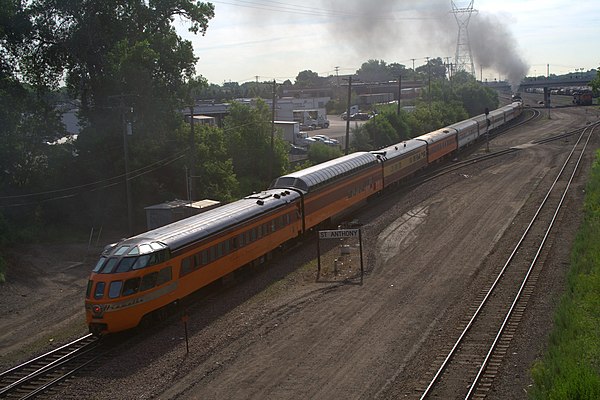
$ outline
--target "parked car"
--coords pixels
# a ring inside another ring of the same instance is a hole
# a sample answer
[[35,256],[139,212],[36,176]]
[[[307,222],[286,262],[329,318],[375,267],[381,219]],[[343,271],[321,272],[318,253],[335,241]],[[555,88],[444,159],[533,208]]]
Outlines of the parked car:
[[315,135],[310,138],[321,143],[332,146],[336,146],[338,145],[337,140],[335,142],[324,135]]
[[300,124],[300,131],[311,131],[315,129],[315,127],[314,125],[310,125]]
[[307,150],[306,148],[297,146],[292,144],[291,146],[290,144],[289,154],[294,155],[303,155],[307,154]]
[[317,135],[311,136],[316,139],[328,143],[326,142],[330,142],[333,144],[338,145],[339,143],[340,142],[336,139],[331,138],[325,135],[319,134]]
[[311,137],[305,137],[303,138],[298,140],[298,144],[299,144],[302,146],[308,146],[317,142],[318,142],[318,140]]
[[371,115],[368,113],[359,112],[352,115],[350,116],[351,120],[367,120],[371,118]]

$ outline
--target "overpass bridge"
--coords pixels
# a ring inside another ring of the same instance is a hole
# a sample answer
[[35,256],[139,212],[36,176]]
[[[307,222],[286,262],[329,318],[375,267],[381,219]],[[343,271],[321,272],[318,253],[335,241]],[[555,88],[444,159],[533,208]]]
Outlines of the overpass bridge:
[[[544,103],[548,108],[551,104],[550,97],[550,91],[554,89],[569,87],[585,87],[591,85],[591,80],[589,76],[561,76],[559,77],[554,77],[539,79],[528,79],[520,83],[518,91],[527,91],[527,89],[543,89]],[[506,89],[510,90],[511,88],[508,82],[504,81],[499,82],[495,81],[493,82],[484,82],[483,84],[489,87],[500,89]]]

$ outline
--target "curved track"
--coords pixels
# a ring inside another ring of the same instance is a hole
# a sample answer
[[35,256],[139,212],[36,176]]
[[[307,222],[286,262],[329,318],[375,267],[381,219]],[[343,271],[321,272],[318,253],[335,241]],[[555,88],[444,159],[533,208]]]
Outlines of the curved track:
[[[586,150],[588,141],[599,124],[584,128],[532,219],[488,290],[480,295],[481,299],[479,303],[472,306],[474,311],[458,338],[443,359],[420,398],[482,398],[486,396],[510,341],[520,321],[539,274],[538,261],[544,250],[544,246],[551,232],[571,183],[578,170],[580,162]],[[530,253],[521,249],[537,249],[534,255]]]

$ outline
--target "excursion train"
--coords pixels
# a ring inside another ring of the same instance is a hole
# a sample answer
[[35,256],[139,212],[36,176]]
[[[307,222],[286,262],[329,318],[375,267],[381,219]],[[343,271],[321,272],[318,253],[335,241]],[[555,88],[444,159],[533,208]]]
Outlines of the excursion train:
[[248,264],[259,263],[269,258],[274,250],[315,228],[339,219],[365,204],[367,200],[412,175],[472,144],[490,130],[496,129],[518,117],[522,112],[521,102],[515,102],[501,108],[397,144],[375,151],[354,153],[276,178],[269,189],[208,211],[132,237],[106,247],[92,271],[87,287],[85,300],[86,320],[91,333],[98,335],[122,331],[163,318],[185,297],[203,287]]

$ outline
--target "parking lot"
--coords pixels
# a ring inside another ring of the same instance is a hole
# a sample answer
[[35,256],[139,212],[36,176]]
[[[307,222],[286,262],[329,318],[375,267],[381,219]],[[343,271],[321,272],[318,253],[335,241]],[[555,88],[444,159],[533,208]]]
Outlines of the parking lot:
[[[346,121],[342,119],[339,115],[328,115],[327,117],[330,122],[329,128],[319,129],[312,131],[307,132],[308,136],[312,136],[318,134],[322,134],[334,139],[338,140],[340,145],[342,149],[345,149],[346,135]],[[367,121],[350,121],[350,134],[352,133],[352,129],[363,124],[363,123]]]

